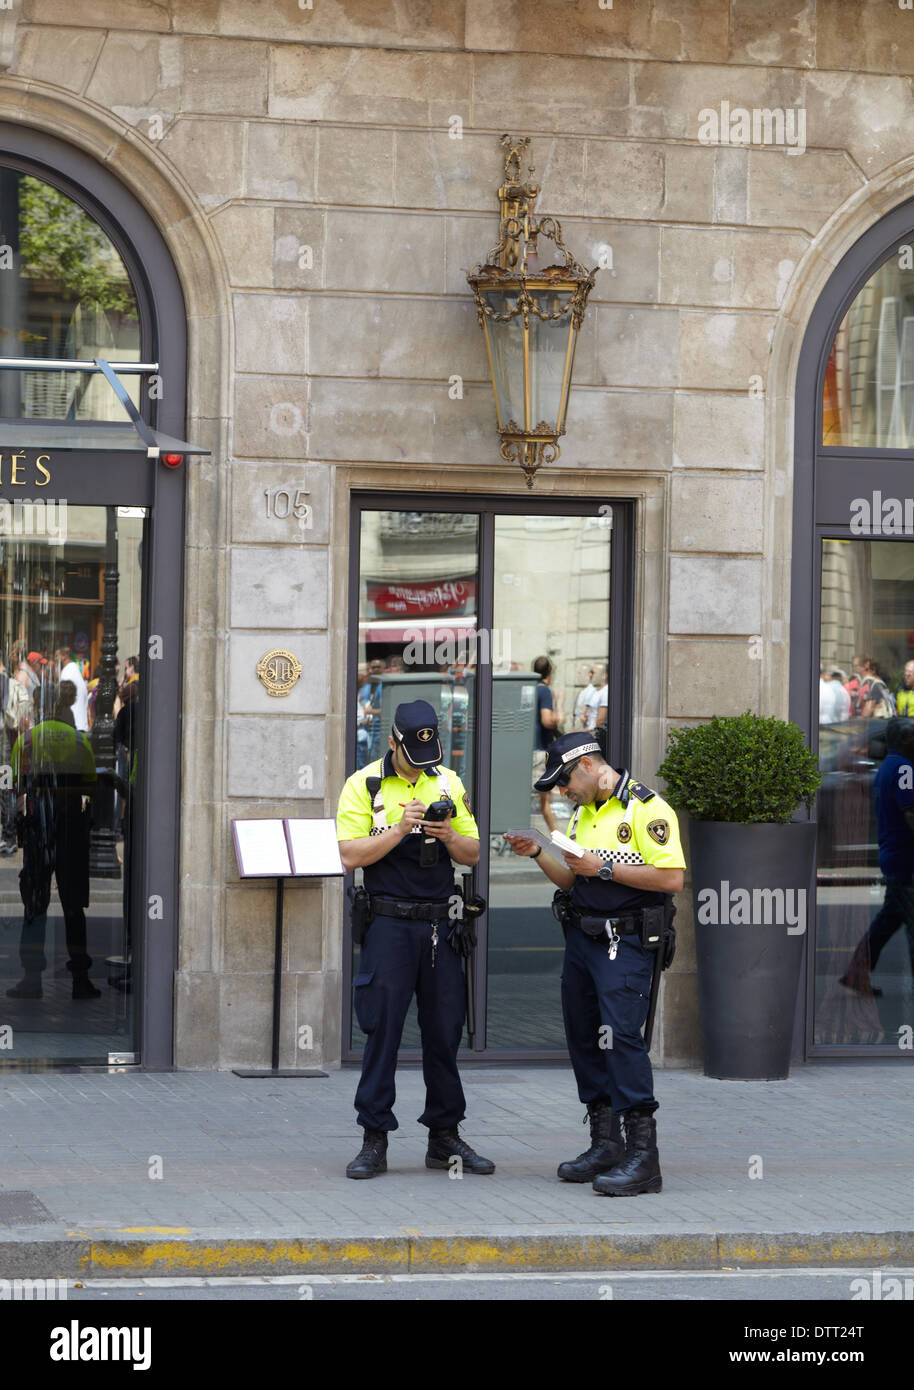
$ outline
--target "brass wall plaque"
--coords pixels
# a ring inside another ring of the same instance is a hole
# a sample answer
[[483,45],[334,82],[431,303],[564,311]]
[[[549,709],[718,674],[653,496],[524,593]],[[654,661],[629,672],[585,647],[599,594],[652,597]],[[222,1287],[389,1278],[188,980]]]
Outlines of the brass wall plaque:
[[263,656],[257,664],[256,673],[270,696],[283,697],[288,695],[301,676],[303,664],[290,652],[283,649],[274,649]]

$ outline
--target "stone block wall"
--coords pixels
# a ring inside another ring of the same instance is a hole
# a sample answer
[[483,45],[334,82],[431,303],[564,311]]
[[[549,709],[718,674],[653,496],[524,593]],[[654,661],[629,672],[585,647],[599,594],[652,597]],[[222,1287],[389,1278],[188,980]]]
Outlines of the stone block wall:
[[[186,292],[190,327],[189,426],[215,449],[191,484],[188,520],[181,943],[175,1060],[183,1067],[265,1063],[269,1053],[270,915],[266,889],[238,884],[228,846],[232,815],[331,814],[345,764],[346,498],[353,485],[525,494],[520,472],[498,461],[487,363],[464,276],[496,241],[501,132],[530,133],[541,211],[561,216],[570,249],[586,265],[605,260],[582,332],[562,460],[539,478],[533,495],[624,496],[638,499],[634,767],[649,782],[662,758],[668,724],[751,708],[786,713],[794,365],[805,324],[825,277],[858,234],[911,191],[914,16],[880,0],[650,0],[604,8],[585,0],[315,0],[307,10],[290,0],[25,0],[1,21],[2,114],[57,130],[112,164],[163,227]],[[283,1063],[331,1064],[339,1058],[340,894],[334,885],[290,891]],[[722,106],[804,111],[806,150],[702,142],[699,114]],[[679,1065],[699,1055],[694,966],[686,943],[666,983],[658,1061]],[[272,700],[252,675],[256,659],[272,645],[292,647],[306,671],[289,700]],[[311,509],[309,526],[268,515],[266,493],[300,488]],[[294,1046],[302,1025],[314,1032],[307,1055]],[[463,400],[449,400],[448,378],[464,378]]]

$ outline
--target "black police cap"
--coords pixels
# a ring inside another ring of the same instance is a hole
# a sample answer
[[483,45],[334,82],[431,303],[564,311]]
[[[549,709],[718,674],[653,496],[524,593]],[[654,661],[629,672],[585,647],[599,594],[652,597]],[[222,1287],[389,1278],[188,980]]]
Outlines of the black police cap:
[[441,762],[443,756],[438,729],[438,716],[431,704],[422,699],[396,706],[392,735],[400,745],[408,761],[415,767],[431,767]]
[[543,776],[533,784],[537,791],[546,791],[553,787],[565,768],[584,755],[595,754],[602,756],[602,750],[591,733],[566,733],[555,739],[548,749],[546,766]]

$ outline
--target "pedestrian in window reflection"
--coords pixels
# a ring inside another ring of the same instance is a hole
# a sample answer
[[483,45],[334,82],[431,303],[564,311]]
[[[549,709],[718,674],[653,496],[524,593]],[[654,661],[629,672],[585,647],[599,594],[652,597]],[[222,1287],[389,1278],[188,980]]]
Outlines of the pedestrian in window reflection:
[[368,671],[369,677],[358,693],[358,699],[363,707],[363,715],[369,735],[369,744],[366,761],[370,761],[380,756],[380,719],[382,704],[383,687],[382,676],[384,668],[382,660],[374,659],[369,663]]
[[[548,750],[558,735],[564,716],[564,691],[554,697],[550,687],[554,669],[546,655],[534,660],[532,669],[540,678],[536,690],[536,711],[537,715],[533,761],[533,776],[534,790],[539,790],[535,785],[543,775],[546,764]],[[551,790],[540,791],[540,807],[542,815],[550,832],[557,828],[551,805]]]
[[[139,751],[139,725],[141,706],[141,697],[139,683],[134,680],[132,688],[134,693],[121,705],[114,722],[114,744],[118,769],[116,784],[119,804],[124,808],[121,829],[123,840],[123,877],[122,906],[124,925],[124,955],[129,964],[121,979],[109,978],[109,982],[125,993],[130,993],[132,989],[132,914],[132,855],[134,840],[134,817]],[[123,766],[124,776],[119,775]]]
[[910,660],[905,663],[903,674],[903,684],[895,696],[897,712],[899,716],[914,716],[914,660]]
[[838,980],[844,987],[864,996],[879,996],[883,991],[872,986],[871,975],[885,946],[903,924],[906,931],[912,971],[914,976],[914,722],[896,717],[888,721],[885,732],[887,752],[874,781],[879,843],[879,862],[886,885],[884,903],[857,947],[845,972]]
[[[0,791],[0,849],[0,855],[6,856],[15,853],[17,848],[15,825],[16,803],[15,794],[11,787],[3,787]],[[8,762],[15,735],[11,737],[6,718],[7,705],[12,687],[15,680],[15,674],[9,672],[0,657],[0,751],[4,763]]]
[[21,983],[6,992],[11,998],[38,999],[42,998],[42,974],[47,965],[44,949],[52,875],[56,879],[64,920],[73,1000],[95,998],[101,993],[88,978],[93,959],[88,955],[85,910],[89,902],[89,847],[90,813],[83,800],[96,790],[95,759],[86,736],[75,728],[73,707],[78,695],[75,682],[61,681],[57,703],[50,716],[19,736],[13,748],[12,770],[19,797],[23,865],[20,875],[20,893],[25,907],[19,954],[24,973]]

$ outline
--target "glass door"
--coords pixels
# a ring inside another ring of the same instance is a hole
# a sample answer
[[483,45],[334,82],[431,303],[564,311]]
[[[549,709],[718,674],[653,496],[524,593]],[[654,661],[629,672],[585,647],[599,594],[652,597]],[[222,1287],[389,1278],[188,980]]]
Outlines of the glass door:
[[0,502],[0,886],[0,1064],[26,1062],[108,1064],[111,1055],[135,1052],[135,978],[131,948],[135,862],[134,801],[140,784],[139,731],[144,668],[140,660],[142,571],[146,508]]
[[612,514],[583,516],[533,513],[494,517],[493,648],[498,647],[499,660],[493,663],[490,724],[491,784],[489,803],[489,862],[486,1038],[489,1049],[564,1049],[560,985],[564,941],[551,910],[554,888],[534,862],[514,855],[503,837],[504,830],[535,826],[547,834],[556,828],[566,831],[572,807],[559,793],[537,794],[531,785],[544,769],[548,745],[561,733],[592,728],[605,751],[609,708],[610,559]]
[[914,1012],[914,679],[914,547],[910,542],[825,538],[821,543],[819,714],[819,756],[823,779],[817,809],[817,927],[814,982],[814,1044],[821,1046],[904,1046]]
[[[560,993],[563,936],[551,912],[552,889],[536,866],[511,854],[502,832],[532,825],[566,828],[571,808],[556,794],[542,798],[531,786],[544,755],[544,730],[593,729],[597,740],[624,764],[628,753],[630,645],[628,570],[619,560],[628,541],[629,513],[624,505],[553,503],[541,512],[512,501],[435,500],[435,510],[391,508],[391,498],[357,500],[352,531],[349,745],[349,772],[383,756],[397,703],[422,697],[438,710],[445,764],[459,774],[469,792],[483,848],[471,885],[489,904],[479,923],[474,975],[478,1011],[472,1054],[562,1056],[565,1049]],[[348,947],[344,1027],[351,1059],[360,1054],[364,1040],[352,1010],[351,981],[358,972],[358,947]],[[421,1040],[413,1001],[400,1046],[407,1056],[417,1055]],[[610,592],[611,557],[624,580]]]
[[[350,694],[354,724],[354,766],[359,769],[385,755],[395,710],[401,702],[424,699],[437,710],[445,765],[457,772],[474,802],[476,657],[479,574],[479,516],[469,513],[364,509],[360,518],[356,676]],[[420,1044],[416,1002],[413,998],[404,1028],[402,1048],[415,1050]],[[365,1041],[353,1012],[351,1043],[359,1051]],[[358,946],[354,946],[353,976],[358,973]]]

